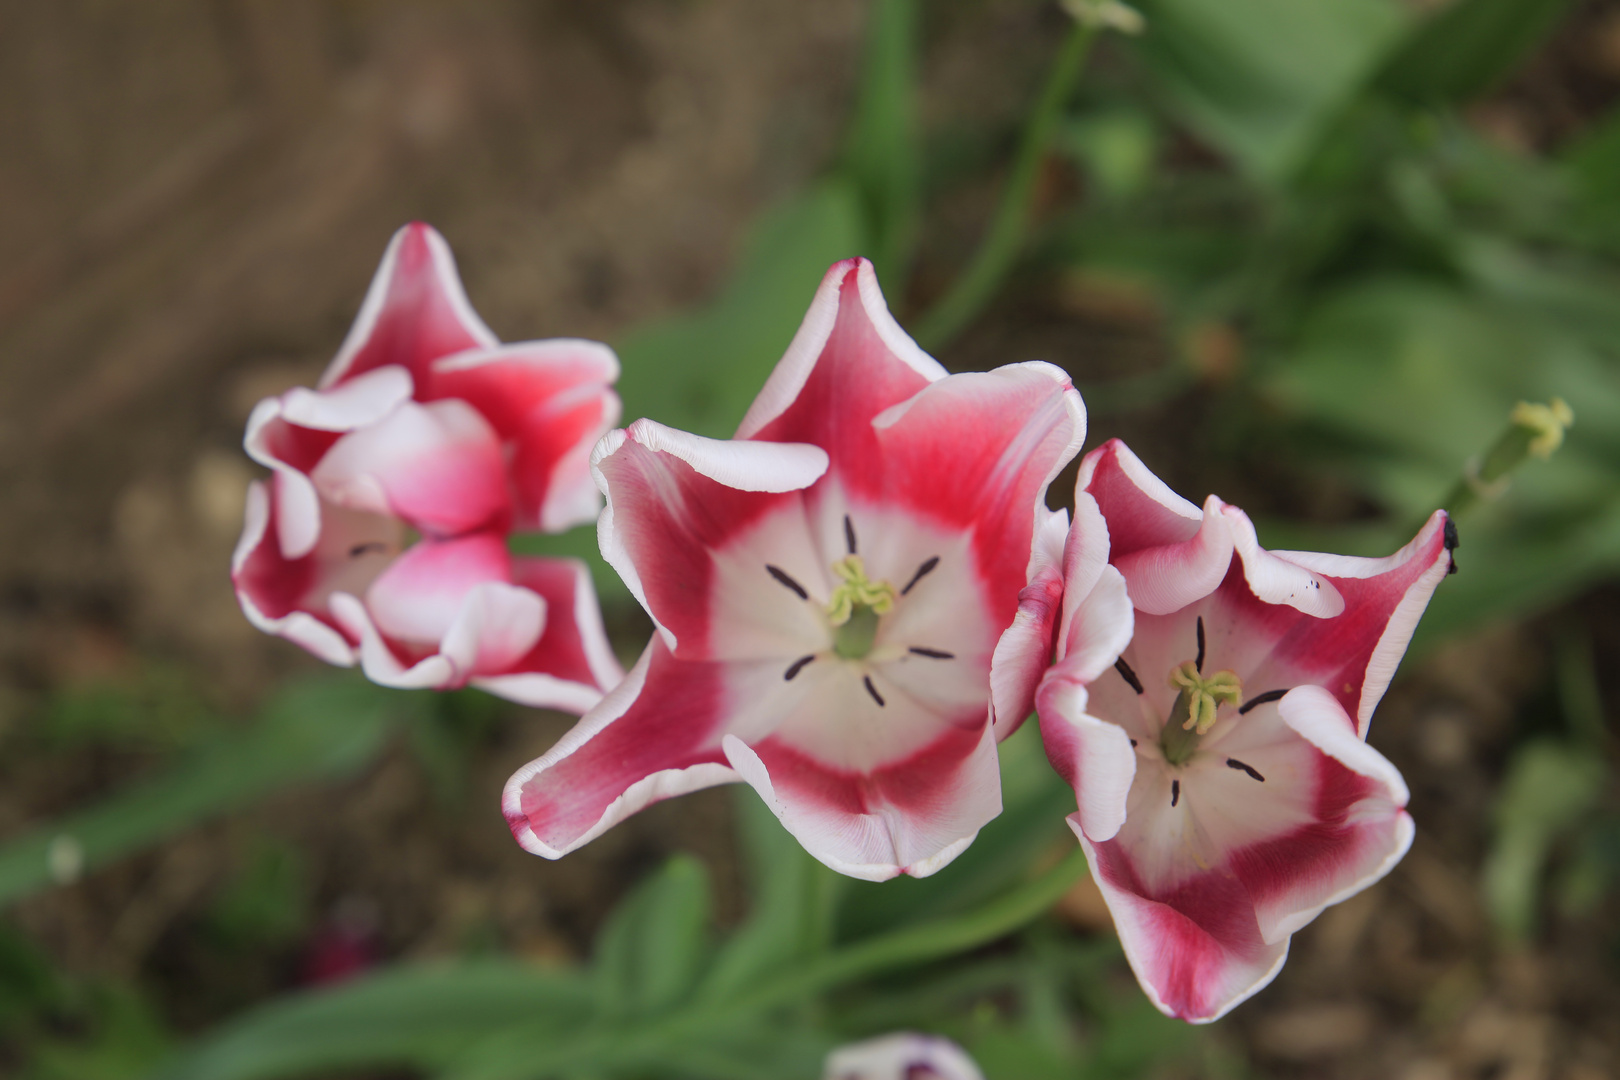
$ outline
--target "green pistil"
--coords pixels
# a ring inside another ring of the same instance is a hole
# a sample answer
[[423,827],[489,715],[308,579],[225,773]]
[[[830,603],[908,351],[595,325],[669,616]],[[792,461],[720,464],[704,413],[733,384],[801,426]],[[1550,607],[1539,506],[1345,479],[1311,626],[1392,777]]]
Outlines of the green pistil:
[[1201,738],[1214,726],[1219,705],[1223,702],[1236,705],[1241,701],[1241,682],[1234,672],[1223,670],[1205,678],[1198,670],[1194,661],[1186,661],[1171,671],[1169,683],[1179,694],[1161,734],[1161,749],[1167,762],[1173,765],[1183,764],[1190,758]]
[[834,574],[843,581],[833,592],[827,608],[828,619],[834,630],[833,650],[841,657],[856,659],[869,655],[874,643],[880,616],[892,610],[896,599],[895,589],[886,581],[872,581],[867,577],[861,557],[852,553],[833,565]]

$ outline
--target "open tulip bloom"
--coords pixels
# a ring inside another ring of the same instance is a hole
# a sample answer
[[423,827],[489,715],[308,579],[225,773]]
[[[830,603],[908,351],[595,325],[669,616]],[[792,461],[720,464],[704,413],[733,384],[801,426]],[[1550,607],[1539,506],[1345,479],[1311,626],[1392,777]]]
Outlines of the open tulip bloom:
[[[1202,509],[1176,496],[1117,439],[1089,454],[1082,464],[1067,558],[1056,662],[1038,687],[1037,706],[1047,755],[1076,791],[1078,811],[1069,818],[1113,917],[1128,959],[1149,997],[1165,1013],[1200,1023],[1213,1020],[1269,983],[1286,958],[1290,936],[1326,908],[1378,880],[1404,855],[1413,837],[1405,784],[1395,767],[1364,742],[1369,723],[1437,583],[1449,572],[1455,535],[1442,511],[1400,552],[1383,560],[1261,549],[1247,515],[1211,495]],[[1118,619],[1093,619],[1126,594],[1134,611],[1134,633],[1117,634]]]
[[606,643],[588,571],[579,561],[511,556],[506,543],[512,529],[558,531],[592,520],[601,504],[588,470],[589,447],[618,419],[617,358],[603,345],[574,339],[501,345],[468,305],[445,241],[426,225],[412,224],[394,235],[354,326],[315,391],[299,387],[257,405],[244,440],[251,456],[273,470],[270,482],[253,484],[232,575],[240,603],[252,623],[338,665],[362,664],[368,677],[390,686],[452,688],[470,683],[527,704],[584,712],[623,676]]
[[838,1047],[828,1055],[824,1064],[823,1080],[984,1080],[983,1074],[973,1060],[955,1043],[942,1037],[908,1032],[900,1032]]
[[1034,680],[1012,678],[991,711],[991,658],[1036,564],[1037,538],[1067,525],[1043,505],[1048,483],[1081,446],[1085,423],[1080,399],[1061,370],[1042,363],[1013,364],[987,373],[949,375],[891,320],[869,262],[851,259],[830,269],[797,335],[731,440],[706,439],[643,420],[608,435],[591,455],[596,479],[608,502],[598,524],[602,552],[652,616],[657,632],[629,677],[552,749],[509,780],[503,806],[515,836],[529,851],[557,858],[653,801],[718,783],[749,782],[810,854],[842,873],[869,879],[930,874],[954,858],[1001,808],[995,745],[1026,715]]

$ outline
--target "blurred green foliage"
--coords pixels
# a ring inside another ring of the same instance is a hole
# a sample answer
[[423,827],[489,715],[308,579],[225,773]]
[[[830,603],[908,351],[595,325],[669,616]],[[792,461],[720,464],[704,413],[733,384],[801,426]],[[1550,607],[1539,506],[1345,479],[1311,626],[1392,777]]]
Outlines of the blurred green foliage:
[[[1424,640],[1545,609],[1620,568],[1620,112],[1599,120],[1571,144],[1542,154],[1501,146],[1464,119],[1463,110],[1509,77],[1560,22],[1565,0],[1459,0],[1431,13],[1395,0],[1140,0],[1146,33],[1109,42],[1112,75],[1081,78],[1091,32],[1070,30],[1025,117],[983,242],[932,307],[907,320],[929,348],[945,348],[1010,279],[1085,278],[1128,290],[1173,346],[1169,365],[1085,390],[1097,441],[1113,413],[1202,398],[1210,456],[1353,493],[1354,517],[1262,521],[1267,544],[1383,555],[1403,542],[1501,428],[1516,401],[1565,397],[1577,413],[1565,447],[1462,522],[1461,572],[1443,586],[1421,628]],[[993,1080],[1133,1077],[1170,1065],[1218,1078],[1248,1074],[1217,1041],[1159,1016],[1121,976],[1117,945],[1076,938],[1040,918],[1079,869],[1064,818],[1074,798],[1049,770],[1032,728],[1002,746],[1005,810],[966,853],[934,877],[873,885],[841,879],[809,858],[749,792],[737,808],[752,903],[729,934],[714,926],[705,868],[680,855],[642,882],[604,922],[589,967],[542,968],[496,957],[383,970],[348,984],[269,1001],[176,1052],[154,1075],[172,1080],[251,1080],[404,1066],[446,1080],[546,1077],[812,1078],[829,1046],[905,1026],[941,1031],[965,1043]],[[979,181],[962,152],[918,128],[919,35],[929,11],[912,0],[875,0],[850,135],[829,174],[755,223],[729,281],[707,306],[637,330],[619,343],[626,414],[715,437],[728,436],[791,338],[817,282],[835,259],[866,253],[902,311],[926,204],[952,183]],[[103,802],[35,828],[0,847],[0,902],[48,888],[286,787],[349,774],[399,735],[418,753],[442,798],[456,799],[494,713],[479,695],[399,695],[342,677],[289,687],[247,725],[222,722],[158,669],[136,686],[96,688],[57,698],[40,728],[47,742],[167,751],[170,763]],[[1567,912],[1589,908],[1620,880],[1620,818],[1612,812],[1609,743],[1585,638],[1559,652],[1561,730],[1523,741],[1509,758],[1484,885],[1488,908],[1505,938],[1533,934],[1548,894]],[[66,979],[17,935],[0,934],[0,1033],[38,1080],[142,1076],[172,1040],[139,992]],[[305,926],[311,886],[296,851],[269,840],[249,851],[207,916],[208,930],[229,948],[275,947]],[[606,602],[629,601],[585,530],[517,542],[518,550],[587,558]],[[1035,217],[1036,180],[1053,153],[1083,175],[1085,197],[1043,218]],[[1211,330],[1233,344],[1219,363],[1199,351]]]

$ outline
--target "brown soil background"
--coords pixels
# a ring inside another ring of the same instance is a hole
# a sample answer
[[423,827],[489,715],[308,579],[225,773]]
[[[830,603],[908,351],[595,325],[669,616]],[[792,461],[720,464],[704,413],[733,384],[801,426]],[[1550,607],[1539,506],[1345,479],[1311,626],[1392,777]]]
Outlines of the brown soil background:
[[[315,379],[346,330],[389,233],[412,217],[433,221],[455,247],[473,303],[503,340],[565,335],[604,338],[711,297],[755,212],[812,180],[834,157],[853,93],[866,5],[855,0],[393,3],[164,0],[133,4],[0,2],[0,632],[0,837],[115,789],[160,759],[138,748],[40,749],[28,731],[53,693],[165,671],[206,705],[243,714],[282,675],[316,666],[289,644],[258,635],[238,614],[225,573],[252,467],[239,450],[243,420],[258,397]],[[1420,838],[1394,875],[1300,933],[1285,974],[1217,1032],[1266,1076],[1597,1080],[1620,1073],[1615,906],[1577,922],[1550,915],[1533,946],[1497,945],[1478,901],[1477,876],[1501,763],[1525,716],[1547,698],[1552,627],[1577,618],[1595,631],[1600,672],[1620,670],[1619,592],[1610,587],[1534,623],[1489,627],[1409,665],[1381,709],[1372,739],[1409,777]],[[523,854],[509,839],[495,802],[502,781],[566,729],[567,719],[503,708],[460,802],[447,803],[403,749],[351,783],[301,789],[16,907],[7,916],[71,971],[138,980],[181,1030],[198,1029],[290,984],[294,953],[225,960],[195,930],[255,836],[273,832],[307,854],[319,919],[368,918],[389,959],[446,953],[483,938],[535,957],[578,956],[611,899],[669,849],[695,850],[717,870],[725,919],[739,911],[724,792],[663,804],[555,865]],[[1012,130],[1053,42],[1054,13],[1030,2],[978,0],[927,8],[924,123],[976,130],[993,143]],[[1044,357],[1086,379],[1129,372],[1166,355],[1152,322],[1046,286],[1004,301],[942,358],[959,369]],[[1611,5],[1584,5],[1554,44],[1477,116],[1481,126],[1533,146],[1563,139],[1620,89],[1620,28]],[[1174,431],[1174,402],[1158,411],[1094,418],[1092,442],[1122,434],[1181,491],[1251,494]],[[938,288],[979,233],[995,188],[991,175],[937,199],[913,297],[895,299],[902,319]],[[1064,906],[1078,933],[1108,932],[1083,891]],[[627,649],[639,624],[619,613]]]

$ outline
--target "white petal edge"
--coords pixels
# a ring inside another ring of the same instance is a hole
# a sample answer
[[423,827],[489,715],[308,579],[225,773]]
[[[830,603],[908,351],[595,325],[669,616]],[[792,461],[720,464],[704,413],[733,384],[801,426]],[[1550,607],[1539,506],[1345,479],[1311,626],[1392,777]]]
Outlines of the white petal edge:
[[[1142,990],[1156,1008],[1168,1017],[1176,1015],[1156,992],[1152,984],[1143,974],[1148,959],[1143,952],[1143,943],[1149,932],[1138,919],[1135,904],[1154,903],[1115,887],[1099,873],[1094,845],[1086,837],[1075,819],[1079,815],[1070,815],[1067,821],[1077,837],[1086,856],[1091,875],[1101,891],[1117,929],[1122,948]],[[1211,1016],[1185,1020],[1194,1024],[1208,1024],[1220,1019],[1269,985],[1280,972],[1288,957],[1288,943],[1284,944],[1275,962],[1258,976],[1253,983],[1227,1001]]]
[[[293,642],[327,663],[344,667],[353,666],[357,660],[355,650],[339,632],[307,612],[293,611],[278,619],[265,615],[242,589],[236,587],[235,592],[241,609],[251,625],[264,632]],[[246,497],[243,532],[233,552],[231,567],[233,577],[240,571],[254,550],[264,541],[269,519],[270,494],[263,481],[250,482]]]
[[1234,547],[1231,526],[1220,510],[1224,504],[1212,494],[1206,502],[1198,532],[1185,541],[1137,550],[1112,561],[1125,576],[1132,601],[1137,608],[1151,615],[1167,615],[1179,610],[1214,592],[1228,572]]
[[[1113,839],[1126,822],[1128,799],[1137,768],[1136,754],[1128,733],[1118,725],[1087,713],[1088,693],[1083,685],[1060,677],[1050,677],[1040,696],[1043,739],[1072,739],[1079,751],[1076,755],[1078,770],[1073,782],[1078,808],[1071,825],[1093,841],[1104,842]],[[1048,735],[1048,725],[1061,725],[1067,731],[1055,731]]]
[[1088,488],[1099,462],[1111,444],[1121,469],[1142,493],[1171,512],[1186,519],[1196,526],[1203,520],[1203,513],[1198,506],[1178,494],[1147,468],[1137,455],[1121,440],[1113,439],[1086,456],[1082,463],[1077,478],[1077,491]]
[[702,763],[683,769],[660,770],[632,784],[606,808],[596,823],[566,847],[555,848],[540,840],[527,823],[522,808],[522,789],[530,779],[572,754],[627,711],[643,691],[654,643],[649,645],[631,671],[566,733],[551,749],[513,774],[503,790],[502,809],[508,821],[525,820],[523,827],[514,830],[514,838],[526,851],[555,860],[602,835],[606,830],[654,802],[741,779],[732,768],[718,763]]
[[1392,846],[1385,858],[1372,870],[1311,908],[1289,913],[1257,913],[1263,939],[1271,945],[1313,921],[1325,908],[1343,901],[1383,878],[1405,856],[1413,841],[1416,826],[1404,809],[1410,798],[1405,780],[1390,761],[1352,732],[1345,712],[1333,695],[1323,688],[1309,683],[1293,689],[1278,702],[1278,710],[1285,724],[1312,745],[1350,770],[1384,786],[1397,813]]
[[[673,429],[646,419],[639,419],[628,428],[609,431],[595,446],[590,459],[592,475],[606,502],[597,520],[598,545],[605,561],[619,574],[625,585],[650,616],[652,611],[638,569],[618,533],[613,496],[601,464],[631,440],[650,451],[670,453],[704,476],[738,490],[777,493],[800,490],[811,485],[825,473],[830,460],[823,449],[809,444],[710,439]],[[672,652],[678,645],[675,634],[654,618],[656,628]]]
[[369,340],[386,301],[404,240],[413,229],[422,228],[440,290],[463,327],[486,348],[498,345],[499,340],[473,309],[462,285],[453,255],[440,234],[430,226],[411,224],[398,229],[390,239],[355,321],[318,384],[324,390],[343,379],[355,356]]
[[[1366,737],[1373,713],[1392,679],[1434,591],[1450,570],[1451,558],[1442,557],[1414,581],[1395,608],[1369,658],[1357,710],[1357,731],[1362,739]],[[1378,560],[1310,552],[1281,551],[1272,553],[1318,572],[1345,578],[1369,578],[1392,570],[1408,561],[1432,541],[1435,533],[1445,527],[1445,511],[1436,511],[1414,539],[1393,555]]]
[[[776,795],[774,784],[763,762],[752,748],[735,735],[729,733],[722,738],[722,749],[738,777],[755,789],[784,826],[810,855],[840,874],[867,881],[886,881],[903,873],[915,877],[925,877],[937,872],[956,858],[978,836],[979,828],[949,843],[931,855],[907,864],[895,862],[850,862],[823,850],[815,836],[807,836],[805,830],[789,820],[790,808]],[[992,764],[996,762],[995,739],[991,726],[987,724],[973,755],[988,753]],[[984,819],[989,820],[1001,812],[999,783],[995,795],[995,810]]]
[[[991,722],[997,729],[999,740],[1009,737],[1025,718],[1021,715],[1013,715],[1015,702],[1032,693],[1052,661],[1050,623],[1043,627],[1037,617],[1021,603],[1012,623],[1001,633],[993,651],[990,672]],[[1027,588],[1048,579],[1059,591],[1056,609],[1049,613],[1053,621],[1059,617],[1063,600],[1062,587],[1062,567],[1065,542],[1069,533],[1067,511],[1048,511],[1044,506],[1037,506],[1037,518],[1044,516],[1036,528]]]
[[360,599],[348,593],[334,592],[329,601],[331,612],[348,632],[360,640],[359,655],[362,670],[368,678],[380,685],[401,689],[447,689],[455,686],[457,673],[452,661],[441,654],[435,654],[424,658],[407,669],[388,647]]
[[[825,347],[838,318],[842,286],[850,270],[850,259],[832,265],[818,288],[799,330],[739,425],[735,438],[749,439],[790,408],[808,380]],[[900,327],[889,311],[871,263],[863,258],[854,260],[858,293],[867,319],[890,353],[931,383],[945,377],[948,372]]]
[[1266,603],[1287,605],[1316,618],[1331,618],[1342,614],[1346,605],[1342,595],[1327,577],[1279,553],[1269,552],[1260,546],[1253,523],[1243,511],[1234,506],[1221,504],[1219,511],[1229,523],[1234,545],[1243,565],[1246,580],[1253,594]]

